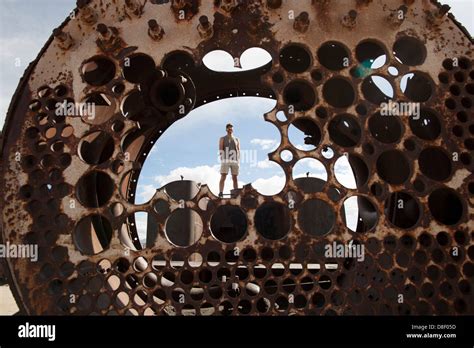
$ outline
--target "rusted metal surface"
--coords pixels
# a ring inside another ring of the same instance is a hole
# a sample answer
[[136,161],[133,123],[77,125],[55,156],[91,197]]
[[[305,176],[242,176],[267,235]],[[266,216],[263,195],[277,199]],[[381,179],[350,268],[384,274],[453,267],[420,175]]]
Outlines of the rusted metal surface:
[[[11,258],[3,263],[20,309],[29,314],[235,315],[348,314],[472,314],[474,310],[472,291],[474,284],[474,185],[472,152],[474,148],[473,43],[463,28],[438,3],[427,1],[376,0],[372,1],[236,1],[131,1],[79,1],[75,18],[63,23],[25,74],[12,101],[2,139],[2,241],[39,244],[39,262]],[[245,94],[277,99],[275,109],[261,117],[278,127],[282,142],[268,157],[284,169],[287,179],[283,192],[271,197],[261,195],[248,184],[229,199],[218,199],[205,184],[182,201],[162,187],[147,204],[134,205],[136,182],[151,147],[172,123],[206,102]],[[219,48],[238,58],[249,47],[260,47],[272,54],[272,64],[243,73],[220,73],[208,70],[201,61],[208,52]],[[423,113],[419,122],[406,117],[387,120],[375,117],[386,97],[377,92],[369,77],[376,74],[392,83],[395,100],[421,102]],[[305,157],[317,158],[328,168],[327,183],[292,180],[293,164]],[[352,240],[365,246],[365,261],[324,257],[324,246],[335,241],[346,243]],[[146,211],[155,222],[156,238],[143,246],[138,242],[133,213]],[[357,181],[357,189],[342,188],[334,174],[334,161],[347,153]],[[96,103],[96,118],[78,115],[57,116],[55,103],[63,101]],[[185,220],[197,227],[190,238],[192,245],[183,248],[172,243],[164,231]],[[347,229],[342,207],[346,198],[359,196],[359,222],[356,233]],[[307,152],[296,149],[288,140],[288,127],[291,123],[306,133],[316,150]],[[374,70],[363,64],[386,54],[385,66]],[[415,73],[404,93],[399,86],[403,75]],[[286,163],[279,154],[286,148],[294,157]],[[335,155],[328,160],[321,151],[330,147]],[[287,121],[277,120],[277,111],[285,111]],[[397,75],[390,74],[387,67],[396,67]],[[400,200],[405,208],[397,211]]]

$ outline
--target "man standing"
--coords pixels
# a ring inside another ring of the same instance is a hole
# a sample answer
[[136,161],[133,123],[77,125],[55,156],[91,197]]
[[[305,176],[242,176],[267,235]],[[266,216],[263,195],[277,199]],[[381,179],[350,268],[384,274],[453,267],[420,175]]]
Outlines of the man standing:
[[233,188],[236,189],[238,188],[238,176],[239,172],[240,150],[240,144],[239,139],[233,136],[233,125],[229,123],[226,126],[227,135],[220,138],[219,143],[219,156],[221,163],[221,177],[219,185],[219,197],[222,198],[223,196],[224,184],[229,170],[230,168],[232,176],[233,184]]

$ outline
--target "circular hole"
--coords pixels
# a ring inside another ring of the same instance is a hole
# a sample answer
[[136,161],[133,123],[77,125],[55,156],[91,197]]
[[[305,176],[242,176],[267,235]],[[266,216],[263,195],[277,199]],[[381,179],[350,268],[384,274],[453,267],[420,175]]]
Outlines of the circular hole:
[[355,92],[353,87],[351,83],[347,80],[343,78],[339,77],[334,77],[329,80],[324,84],[323,89],[323,95],[325,100],[332,106],[338,108],[346,108],[350,106],[354,103],[355,97]]
[[284,150],[280,152],[280,158],[285,162],[291,162],[293,159],[293,153],[291,151],[287,150]]
[[460,157],[462,163],[467,166],[470,165],[471,161],[471,157],[470,155],[466,153],[462,153]]
[[424,140],[434,140],[440,135],[441,131],[441,125],[438,117],[435,112],[427,109],[422,108],[420,112],[420,116],[417,118],[410,117],[409,122],[410,127],[413,133],[418,137]]
[[281,122],[285,122],[287,121],[287,117],[284,111],[278,111],[276,114],[276,119]]
[[463,83],[465,80],[465,76],[463,72],[459,71],[454,74],[454,77],[457,82]]
[[40,87],[37,92],[39,97],[41,98],[45,98],[49,96],[51,92],[51,88],[48,86],[42,86],[44,87]]
[[87,95],[84,100],[85,107],[81,110],[80,114],[84,122],[95,125],[102,124],[104,123],[113,117],[115,113],[115,99],[110,97],[104,93],[96,92]]
[[139,53],[125,58],[122,68],[123,76],[126,80],[132,83],[143,83],[152,73],[155,68],[155,63],[153,59],[147,55]]
[[154,106],[160,110],[165,112],[172,111],[178,107],[182,102],[185,97],[185,92],[184,87],[181,83],[174,79],[170,78],[164,78],[155,81],[151,89],[151,100]]
[[387,58],[386,51],[381,44],[371,40],[367,40],[359,43],[356,48],[356,56],[357,60],[361,63],[363,68],[377,69],[385,65]]
[[334,152],[331,147],[327,146],[324,146],[321,152],[322,156],[327,159],[332,159],[334,156]]
[[140,116],[146,106],[145,103],[144,98],[141,92],[136,89],[128,94],[125,98],[122,103],[121,110],[124,116],[133,120]]
[[254,221],[257,232],[265,238],[271,240],[278,240],[284,238],[289,232],[291,224],[291,219],[288,207],[285,205],[275,202],[268,202],[262,204],[256,211]]
[[291,73],[301,73],[305,71],[310,67],[312,59],[310,54],[308,50],[300,45],[291,44],[281,49],[279,57],[281,66],[286,70]]
[[90,215],[80,220],[75,227],[73,234],[74,242],[76,246],[83,254],[90,255],[95,255],[105,250],[109,246],[112,236],[112,228],[108,220],[104,217],[100,215]]
[[402,91],[406,97],[415,102],[425,102],[429,100],[433,93],[433,84],[429,76],[423,73],[419,72],[414,72],[406,74],[402,77],[400,86]]
[[466,70],[471,68],[471,60],[470,62],[469,58],[463,57],[460,59],[459,60],[459,65],[462,69]]
[[379,112],[369,119],[368,123],[370,131],[373,137],[379,141],[383,143],[393,143],[398,142],[401,137],[402,133],[402,128],[401,124],[397,118],[393,116],[382,116]]
[[474,84],[472,83],[468,83],[470,84],[466,84],[465,89],[468,94],[474,95]]
[[314,237],[322,236],[328,234],[333,228],[336,220],[336,216],[333,208],[327,202],[317,199],[312,199],[303,203],[298,212],[298,223],[303,232]]
[[71,126],[67,126],[65,127],[64,127],[61,133],[61,137],[66,138],[70,136],[74,133],[74,128]]
[[459,122],[463,123],[467,122],[468,118],[468,116],[466,112],[462,111],[458,112],[456,116]]
[[148,268],[148,264],[147,260],[143,257],[139,257],[137,258],[136,258],[133,264],[133,267],[135,271],[139,273],[144,271]]
[[325,67],[331,70],[338,71],[343,69],[349,66],[350,64],[349,52],[345,46],[338,42],[330,41],[322,44],[318,51],[318,58],[320,63]]
[[416,191],[421,192],[421,193],[424,192],[426,187],[423,181],[419,179],[416,179],[413,183],[413,185]]
[[367,181],[369,176],[369,172],[368,168],[366,164],[362,158],[356,155],[352,155],[346,156],[342,156],[335,161],[334,169],[334,173],[336,178],[338,182],[346,188],[351,189],[355,189],[364,185]]
[[198,213],[191,209],[186,208],[184,209],[178,209],[171,214],[166,221],[165,226],[165,233],[168,240],[173,244],[179,247],[187,247],[196,243],[202,235],[203,225],[201,218]]
[[293,168],[292,176],[295,183],[302,191],[306,193],[321,192],[327,180],[327,172],[325,166],[319,161],[313,158],[303,158],[297,162]]
[[472,107],[472,102],[470,98],[462,98],[461,103],[463,107],[468,109]]
[[450,98],[445,101],[445,105],[448,109],[453,110],[456,108],[456,101],[454,99]]
[[444,84],[448,84],[450,79],[450,75],[447,73],[443,73],[445,72],[441,73],[438,76],[439,81]]
[[376,208],[370,200],[362,196],[353,196],[346,199],[341,209],[341,217],[346,227],[353,232],[362,233],[369,231],[376,226],[378,219],[378,214]]
[[322,119],[326,118],[328,116],[328,112],[327,112],[326,108],[322,107],[318,107],[316,110],[316,116]]
[[394,96],[394,90],[392,85],[389,80],[382,76],[378,75],[372,75],[364,79],[362,83],[361,89],[366,99],[371,102],[378,105],[385,103]]
[[304,81],[293,81],[287,84],[283,92],[283,96],[284,100],[287,105],[293,106],[295,111],[306,111],[312,108],[316,101],[316,96],[315,92],[313,88],[308,82]]
[[291,248],[288,246],[284,245],[280,247],[278,253],[280,258],[286,260],[290,259],[290,258],[292,254]]
[[184,256],[180,253],[178,252],[174,252],[171,257],[170,264],[172,268],[177,270],[182,268],[184,266],[185,260]]
[[111,60],[107,58],[98,56],[99,57],[94,57],[86,61],[83,65],[81,70],[85,82],[93,86],[102,86],[106,84],[112,80],[115,76],[116,70],[115,64]]
[[27,129],[25,133],[28,138],[32,139],[36,139],[38,137],[39,133],[39,129],[38,129],[34,127],[31,127]]
[[209,269],[205,268],[199,272],[199,280],[204,283],[208,283],[212,281],[213,277],[213,275],[211,271]]
[[335,117],[330,121],[328,128],[329,133],[331,140],[337,144],[342,147],[352,147],[358,144],[360,140],[361,136],[361,129],[357,120],[352,116],[348,114],[343,114]]
[[428,205],[431,213],[434,218],[438,221],[446,225],[452,225],[457,224],[460,220],[462,216],[463,212],[463,204],[459,196],[454,190],[446,188],[440,188],[433,191],[430,195],[428,201]]
[[474,139],[472,138],[468,139],[467,138],[464,142],[464,146],[469,150],[474,151]]
[[308,118],[298,118],[292,122],[288,129],[288,137],[292,145],[298,149],[304,151],[308,151],[313,150],[319,145],[321,138],[321,132],[319,128],[315,122]]
[[118,95],[121,95],[125,90],[125,85],[122,83],[116,83],[112,88],[112,92]]
[[408,161],[405,156],[401,151],[395,150],[390,150],[382,153],[379,157],[376,165],[379,176],[386,182],[390,184],[397,185],[403,184],[409,178],[410,172],[410,166]]
[[420,208],[418,203],[410,194],[403,192],[393,192],[390,196],[385,203],[385,214],[388,220],[394,225],[400,228],[404,229],[408,229],[414,226],[418,222],[420,215]]
[[212,235],[218,240],[225,243],[234,243],[242,239],[246,233],[247,229],[247,218],[243,211],[238,206],[224,205],[217,208],[217,209],[211,218],[210,227]]
[[356,111],[358,114],[363,116],[367,114],[367,108],[364,104],[360,104],[356,106]]
[[89,164],[95,165],[103,163],[109,159],[113,155],[114,149],[114,141],[112,137],[108,134],[102,131],[96,131],[82,138],[78,146],[78,150],[80,158],[85,162]]
[[190,255],[188,259],[188,263],[191,267],[196,268],[197,268],[201,267],[203,262],[203,258],[201,254],[199,253],[194,253]]
[[323,79],[323,75],[321,71],[319,70],[314,70],[311,72],[311,76],[314,81],[318,82],[322,80]]
[[427,55],[427,51],[425,45],[419,40],[413,37],[405,36],[398,39],[395,43],[393,47],[394,56],[400,63],[411,66],[415,66],[423,64],[425,60]]
[[274,303],[275,309],[279,312],[285,312],[288,308],[289,305],[288,300],[287,298],[283,296],[279,296],[275,301],[275,305]]
[[45,108],[49,111],[55,111],[55,115],[56,113],[56,109],[58,109],[60,104],[56,99],[48,99],[48,101],[46,103]]
[[411,139],[406,139],[403,144],[406,150],[407,149],[409,151],[414,151],[416,148],[416,143]]
[[331,278],[328,278],[330,277],[326,275],[322,275],[319,279],[318,283],[322,289],[327,290],[331,287],[332,283]]
[[60,86],[55,87],[54,92],[56,96],[61,98],[66,96],[68,92],[68,87],[67,87],[63,85],[58,85]]
[[450,93],[454,96],[459,96],[461,94],[461,90],[460,90],[459,86],[455,85],[452,85],[450,88]]
[[370,188],[373,195],[379,197],[383,194],[384,190],[383,186],[378,183],[373,183]]
[[429,178],[433,180],[442,181],[448,179],[451,174],[452,168],[452,164],[450,158],[444,151],[439,148],[434,147],[430,147],[423,150],[420,154],[418,160],[419,165],[422,173]]
[[264,247],[260,253],[260,255],[263,261],[269,262],[274,259],[273,258],[275,255],[272,248],[269,248],[265,247],[265,249]]
[[80,178],[76,186],[76,195],[81,204],[89,208],[97,208],[106,204],[110,199],[114,191],[114,183],[107,173],[97,171],[91,171]]
[[157,237],[158,232],[157,223],[154,217],[146,212],[140,211],[142,212],[136,212],[129,216],[121,228],[119,237],[123,245],[133,250],[140,250],[153,247]]
[[284,79],[283,75],[279,72],[275,73],[272,77],[273,82],[274,82],[278,84],[283,82],[284,80]]
[[398,76],[399,72],[399,71],[396,67],[390,66],[387,70],[390,75],[395,77]]

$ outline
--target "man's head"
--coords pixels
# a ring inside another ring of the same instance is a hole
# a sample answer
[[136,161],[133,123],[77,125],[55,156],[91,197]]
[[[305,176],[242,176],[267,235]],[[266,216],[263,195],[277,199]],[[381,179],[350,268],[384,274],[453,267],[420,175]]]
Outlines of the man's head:
[[226,130],[228,135],[232,135],[233,131],[233,125],[229,123],[229,124],[226,125]]

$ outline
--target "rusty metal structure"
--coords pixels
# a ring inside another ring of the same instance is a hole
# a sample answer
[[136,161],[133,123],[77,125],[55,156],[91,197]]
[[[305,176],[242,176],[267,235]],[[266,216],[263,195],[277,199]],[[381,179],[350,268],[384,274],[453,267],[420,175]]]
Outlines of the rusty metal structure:
[[[474,314],[474,257],[474,161],[474,85],[473,42],[467,31],[448,13],[450,8],[430,0],[218,0],[214,1],[196,0],[80,0],[70,17],[54,33],[23,77],[11,103],[1,141],[1,242],[39,245],[38,262],[17,258],[2,260],[4,272],[23,314],[174,315],[287,315]],[[221,99],[246,95],[276,99],[276,107],[262,117],[279,129],[280,147],[268,156],[287,173],[283,192],[270,197],[260,194],[249,184],[226,199],[218,199],[206,185],[158,189],[148,204],[133,204],[138,176],[151,148],[169,126],[199,106]],[[249,47],[261,47],[271,54],[273,61],[257,69],[241,72],[215,72],[202,63],[205,54],[219,48],[238,58]],[[326,165],[328,182],[292,178],[292,167],[301,158],[315,158]],[[420,117],[381,117],[381,104],[391,99],[421,104]],[[365,246],[365,260],[325,256],[325,244],[350,242]],[[357,189],[343,188],[334,175],[335,159],[347,154],[357,182]],[[288,139],[288,125],[295,125],[317,149],[307,152],[294,147]],[[147,212],[153,230],[145,244],[138,239],[134,213]],[[343,205],[349,197],[356,197],[359,209],[355,232],[346,227]],[[82,109],[63,114],[57,112],[60,106],[87,102],[95,107],[93,115]],[[391,84],[394,96],[387,96],[373,83],[376,75]],[[291,151],[292,159],[285,161],[280,157],[283,150]],[[386,60],[377,68],[372,64],[378,59]],[[329,147],[335,156],[323,156]]]

